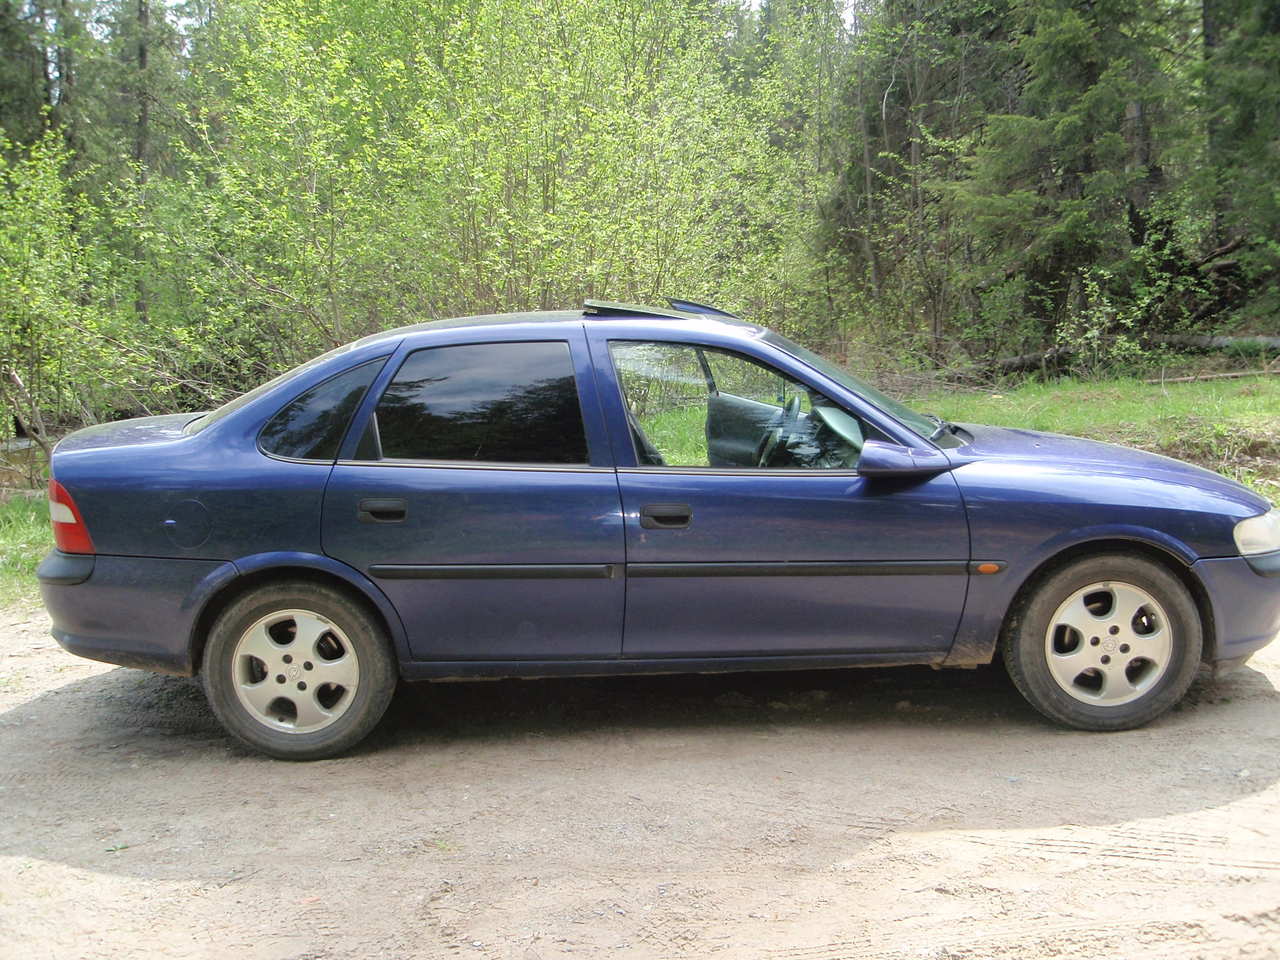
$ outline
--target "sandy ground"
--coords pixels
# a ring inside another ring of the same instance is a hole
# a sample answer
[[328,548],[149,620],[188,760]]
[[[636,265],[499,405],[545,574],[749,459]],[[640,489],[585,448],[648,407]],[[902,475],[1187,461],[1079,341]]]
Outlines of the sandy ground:
[[381,728],[356,756],[304,766],[271,761],[238,748],[219,730],[194,683],[81,661],[57,649],[38,608],[0,611],[0,956],[17,959],[145,956],[242,958],[463,957],[756,957],[795,960],[958,958],[1224,958],[1280,956],[1280,649],[1216,683],[1202,677],[1183,707],[1141,732],[1097,736],[1056,729],[1025,708],[1000,671],[879,670],[773,675],[454,684],[403,690]]

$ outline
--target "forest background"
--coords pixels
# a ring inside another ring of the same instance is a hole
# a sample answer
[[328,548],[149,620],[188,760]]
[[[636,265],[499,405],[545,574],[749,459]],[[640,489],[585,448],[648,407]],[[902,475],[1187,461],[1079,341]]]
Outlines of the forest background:
[[656,303],[668,295],[709,302],[779,329],[875,378],[916,373],[936,384],[1009,375],[1094,377],[1141,373],[1206,335],[1253,336],[1255,345],[1280,332],[1280,4],[1273,0],[621,0],[3,0],[0,4],[0,396],[15,429],[43,441],[70,426],[119,416],[208,408],[325,348],[377,330],[452,315],[573,306],[588,297]]

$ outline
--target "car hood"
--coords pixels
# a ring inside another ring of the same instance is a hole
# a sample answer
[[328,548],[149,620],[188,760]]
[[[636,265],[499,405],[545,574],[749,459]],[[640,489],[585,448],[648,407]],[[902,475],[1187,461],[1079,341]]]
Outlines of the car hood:
[[973,438],[968,445],[945,451],[957,465],[976,460],[1000,460],[1042,465],[1057,469],[1071,469],[1088,474],[1132,477],[1140,476],[1194,487],[1240,504],[1255,514],[1271,509],[1268,501],[1237,482],[1207,469],[1168,457],[1114,444],[1063,435],[1020,429],[971,424],[959,424]]

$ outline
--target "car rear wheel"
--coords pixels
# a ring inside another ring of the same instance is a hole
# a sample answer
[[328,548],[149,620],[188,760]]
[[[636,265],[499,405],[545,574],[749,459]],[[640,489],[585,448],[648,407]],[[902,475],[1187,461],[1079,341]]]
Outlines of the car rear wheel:
[[227,730],[247,745],[280,759],[308,760],[330,757],[345,751],[367,736],[384,714],[396,686],[396,665],[388,640],[376,618],[346,594],[318,584],[295,582],[260,587],[235,600],[216,620],[204,652],[203,679],[210,706]]
[[1101,731],[1133,728],[1151,721],[1183,697],[1197,671],[1203,643],[1202,628],[1196,605],[1184,585],[1165,568],[1138,554],[1117,553],[1082,558],[1050,574],[1031,591],[1009,618],[1002,641],[1005,664],[1016,687],[1035,708],[1049,718],[1079,729]]

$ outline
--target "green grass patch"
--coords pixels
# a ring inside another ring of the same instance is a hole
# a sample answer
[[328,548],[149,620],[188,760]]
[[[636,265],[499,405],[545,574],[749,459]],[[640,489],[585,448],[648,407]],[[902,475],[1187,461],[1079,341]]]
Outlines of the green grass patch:
[[38,587],[35,577],[35,570],[41,558],[53,546],[47,498],[43,495],[29,496],[22,493],[0,491],[0,604],[33,600],[38,597]]
[[662,455],[668,465],[705,466],[709,464],[706,436],[707,407],[704,402],[687,406],[669,408],[652,415],[636,417],[642,430]]
[[937,393],[910,399],[911,406],[955,421],[1019,427],[1079,436],[1127,445],[1197,463],[1246,483],[1272,500],[1280,498],[1280,376],[1150,385],[1138,380],[1030,383],[1005,391]]

